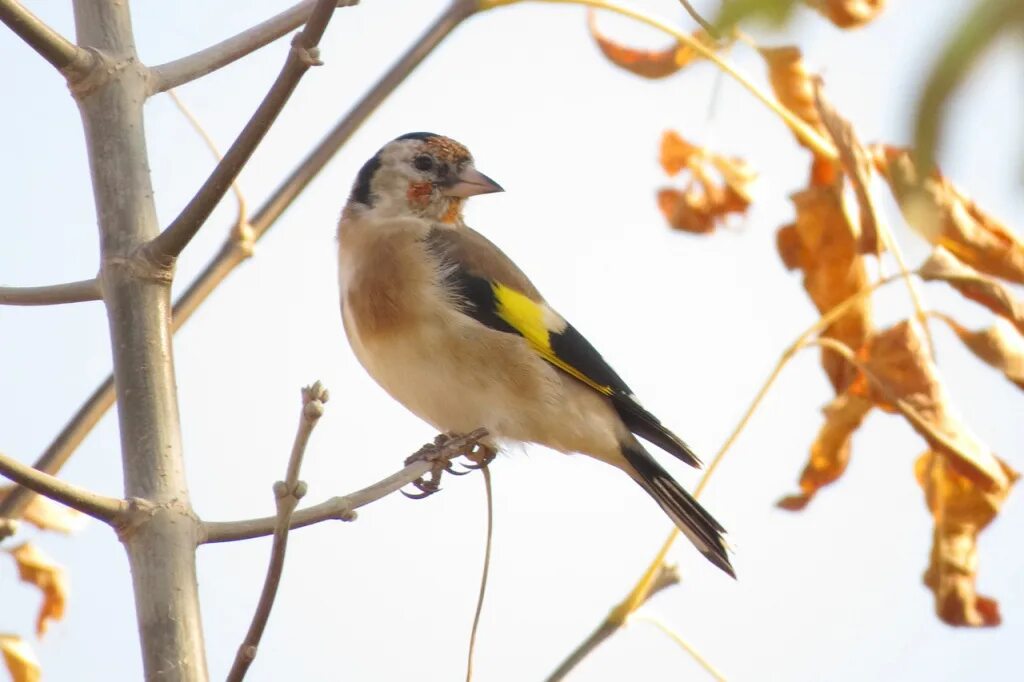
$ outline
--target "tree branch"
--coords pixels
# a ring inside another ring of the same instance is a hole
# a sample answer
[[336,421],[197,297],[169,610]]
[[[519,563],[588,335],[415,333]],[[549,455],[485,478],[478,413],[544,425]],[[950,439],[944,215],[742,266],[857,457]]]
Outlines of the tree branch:
[[320,65],[317,46],[337,6],[337,0],[318,0],[303,30],[293,39],[291,48],[280,73],[254,114],[208,178],[181,212],[164,231],[145,246],[149,257],[158,263],[165,263],[176,258],[201,227],[264,137],[297,86],[300,79],[312,65]]
[[299,425],[289,461],[285,480],[276,482],[273,486],[277,511],[271,557],[262,591],[251,623],[245,638],[239,648],[227,678],[228,682],[241,682],[257,653],[258,647],[270,615],[282,575],[291,517],[299,501],[306,494],[306,484],[298,478],[305,449],[312,431],[323,414],[323,405],[328,399],[328,392],[319,381],[302,390],[302,407]]
[[[571,670],[591,652],[599,646],[622,627],[623,622],[616,618],[613,611],[584,641],[580,643],[546,680],[546,682],[557,682],[565,678]],[[676,566],[662,563],[660,568],[642,604],[662,590],[679,583],[680,577]]]
[[[384,497],[421,478],[442,464],[468,452],[488,433],[485,429],[478,429],[469,434],[449,440],[430,456],[413,461],[398,472],[372,485],[348,495],[332,498],[320,504],[295,512],[290,519],[290,528],[295,529],[333,519],[348,521],[356,519],[355,510]],[[277,516],[230,522],[204,522],[203,527],[204,532],[200,544],[228,542],[266,536],[276,532]]]
[[[221,42],[185,57],[151,68],[151,94],[162,92],[200,78],[229,64],[269,44],[305,23],[315,5],[317,0],[305,0],[265,21]],[[343,7],[357,4],[358,0],[337,0],[336,7]]]
[[[421,36],[334,127],[258,209],[247,225],[236,226],[218,252],[174,305],[171,328],[176,333],[236,267],[252,255],[254,243],[264,236],[309,184],[376,109],[453,30],[478,10],[476,0],[454,0],[449,6]],[[36,469],[52,474],[57,473],[114,402],[113,377],[109,374],[68,422],[33,465]],[[0,519],[20,517],[34,493],[27,488],[17,487],[0,501]],[[0,523],[0,541],[10,535]]]
[[9,479],[44,496],[106,523],[113,523],[129,507],[125,501],[89,491],[51,476],[0,453],[0,474]]
[[90,68],[93,62],[92,53],[79,47],[44,23],[16,0],[0,0],[0,20],[40,55],[67,77],[83,74]]
[[32,306],[55,305],[89,301],[102,300],[102,295],[98,280],[92,279],[54,285],[34,287],[0,287],[0,304],[7,305]]

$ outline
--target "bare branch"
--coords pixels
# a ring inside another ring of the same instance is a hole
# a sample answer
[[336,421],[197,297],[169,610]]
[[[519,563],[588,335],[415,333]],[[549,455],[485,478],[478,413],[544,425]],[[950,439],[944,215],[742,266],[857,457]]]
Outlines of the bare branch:
[[[182,58],[151,68],[151,93],[156,94],[195,80],[238,60],[278,39],[306,22],[316,4],[316,0],[304,0],[263,22],[219,43]],[[344,7],[357,4],[359,0],[337,0],[336,7]]]
[[53,285],[34,287],[0,287],[0,304],[7,305],[32,306],[55,305],[100,300],[102,296],[99,283],[96,277],[92,279]]
[[122,500],[98,494],[60,480],[0,453],[0,474],[48,498],[61,503],[92,517],[108,523],[113,523],[127,508],[127,503]]
[[[351,521],[356,518],[355,510],[395,492],[421,478],[436,467],[470,451],[488,432],[484,429],[478,429],[469,434],[448,440],[428,459],[419,459],[408,464],[400,471],[372,485],[348,495],[332,498],[320,504],[295,512],[290,519],[290,529],[299,528],[329,520]],[[266,517],[257,519],[231,522],[204,522],[204,532],[200,544],[227,542],[266,536],[275,532],[277,517]]]
[[163,232],[145,246],[154,262],[165,263],[176,258],[201,227],[264,137],[297,86],[300,79],[312,65],[320,65],[317,46],[335,10],[337,0],[318,0],[305,27],[294,39],[282,70],[254,114],[203,185],[182,211]]
[[[373,112],[456,27],[479,10],[476,0],[454,0],[426,31],[334,127],[258,209],[245,229],[232,231],[222,247],[174,305],[171,329],[176,332],[208,298],[236,267],[252,255],[254,243],[265,235],[287,209]],[[72,417],[34,464],[34,468],[52,474],[57,473],[114,402],[113,377],[109,375]],[[0,519],[19,517],[35,493],[25,487],[16,487],[0,503]],[[10,535],[0,523],[0,540]]]
[[[591,652],[599,646],[621,628],[623,623],[610,614],[587,638],[576,647],[551,675],[547,678],[546,682],[557,682],[565,678],[572,669]],[[660,568],[644,601],[645,602],[662,590],[680,582],[680,577],[676,566],[662,563]]]
[[251,623],[245,638],[239,648],[227,678],[228,682],[241,682],[255,657],[272,608],[283,571],[284,562],[291,517],[300,499],[305,495],[307,485],[298,478],[305,449],[312,431],[323,414],[323,405],[328,399],[328,392],[319,381],[302,390],[303,403],[298,430],[289,461],[285,480],[275,483],[274,490],[277,513],[271,557],[262,591]]
[[89,69],[93,62],[93,56],[89,51],[79,47],[44,23],[16,0],[0,0],[0,20],[40,55],[67,77],[83,74]]

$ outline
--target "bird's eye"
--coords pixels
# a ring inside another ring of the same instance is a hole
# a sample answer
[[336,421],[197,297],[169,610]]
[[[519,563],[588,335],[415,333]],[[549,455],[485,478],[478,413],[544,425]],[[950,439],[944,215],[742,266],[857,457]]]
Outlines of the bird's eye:
[[434,165],[433,159],[428,155],[419,155],[414,159],[413,164],[415,168],[421,171],[428,171],[432,169]]

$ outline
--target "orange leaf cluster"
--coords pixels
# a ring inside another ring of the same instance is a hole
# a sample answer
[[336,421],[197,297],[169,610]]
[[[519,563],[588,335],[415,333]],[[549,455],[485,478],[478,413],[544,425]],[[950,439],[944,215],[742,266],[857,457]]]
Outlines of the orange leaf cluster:
[[[916,476],[925,493],[926,502],[934,517],[934,534],[930,562],[922,580],[935,593],[936,614],[947,624],[961,626],[996,626],[1002,621],[996,600],[975,593],[975,580],[978,566],[977,536],[995,517],[1008,493],[1009,486],[993,490],[984,489],[960,471],[944,453],[929,450],[914,463]],[[1000,460],[1005,476],[1011,483],[1019,476]]]
[[36,631],[38,636],[45,634],[50,620],[60,620],[64,614],[68,590],[66,578],[63,569],[34,545],[26,542],[9,551],[16,563],[21,580],[34,585],[40,589],[43,594],[43,601],[36,621]]
[[[588,29],[599,49],[610,62],[636,75],[650,79],[658,79],[670,76],[689,64],[702,58],[700,54],[687,45],[677,43],[663,49],[655,50],[647,50],[630,47],[614,41],[603,34],[597,29],[594,9],[588,8]],[[703,29],[695,31],[692,35],[694,39],[710,48],[715,49],[715,41]]]
[[874,156],[877,167],[885,176],[908,224],[932,244],[943,247],[964,263],[982,272],[1019,284],[1024,284],[1024,241],[1000,222],[987,214],[937,171],[923,176],[914,164],[909,150],[883,146],[874,148]]
[[664,188],[658,192],[658,205],[672,228],[692,233],[703,234],[712,232],[731,214],[743,214],[751,202],[748,188],[757,175],[742,159],[723,156],[691,144],[673,131],[666,131],[662,138],[660,154],[661,165],[670,177],[685,171],[686,179],[682,189]]
[[828,18],[832,23],[841,28],[853,28],[861,26],[871,21],[884,9],[885,0],[803,0],[807,4]]
[[[804,287],[820,313],[824,313],[868,286],[868,278],[865,263],[859,252],[857,231],[844,207],[840,186],[836,185],[809,187],[790,196],[796,208],[796,223],[780,227],[777,236],[777,244],[781,258],[789,269],[799,268],[804,274]],[[861,301],[822,332],[822,336],[835,339],[854,349],[860,348],[872,333],[872,310],[870,298],[864,297]],[[857,371],[830,351],[822,350],[822,364],[836,393],[842,393],[853,381]]]
[[6,666],[11,675],[12,682],[39,682],[41,678],[41,667],[28,643],[19,637],[10,635],[0,634],[0,653],[3,657]]

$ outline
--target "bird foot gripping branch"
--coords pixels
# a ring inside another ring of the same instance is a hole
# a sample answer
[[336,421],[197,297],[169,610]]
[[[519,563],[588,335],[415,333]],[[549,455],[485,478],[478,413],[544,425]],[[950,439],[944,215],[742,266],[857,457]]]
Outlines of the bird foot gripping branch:
[[[425,477],[421,477],[411,483],[421,492],[417,493],[401,492],[411,499],[422,499],[439,491],[441,476],[446,472],[459,477],[489,464],[497,456],[494,449],[479,442],[488,433],[483,429],[479,429],[465,436],[450,433],[437,435],[432,443],[426,444],[405,460],[406,466],[419,462],[427,462],[433,465]],[[455,468],[452,460],[463,455],[474,463],[463,463],[464,471],[460,471]]]

